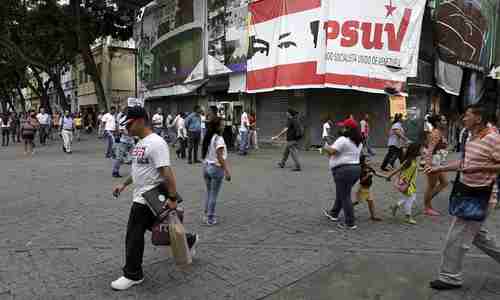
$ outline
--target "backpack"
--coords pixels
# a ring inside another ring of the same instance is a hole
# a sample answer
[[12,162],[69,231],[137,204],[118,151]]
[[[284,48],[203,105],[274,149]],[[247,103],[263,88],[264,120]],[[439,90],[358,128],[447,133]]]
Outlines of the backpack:
[[296,129],[296,139],[299,140],[303,138],[304,137],[305,129],[303,125],[304,123],[302,119],[303,118],[298,117],[295,121]]

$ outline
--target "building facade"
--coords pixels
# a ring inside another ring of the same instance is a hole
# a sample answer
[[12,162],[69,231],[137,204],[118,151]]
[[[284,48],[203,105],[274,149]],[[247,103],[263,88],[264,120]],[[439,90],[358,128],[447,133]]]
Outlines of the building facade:
[[[128,97],[135,97],[136,93],[135,78],[135,72],[136,50],[131,47],[122,47],[132,45],[116,45],[117,42],[107,39],[107,41],[100,43],[92,49],[96,66],[102,82],[108,106],[122,107],[126,105]],[[72,73],[76,78],[74,82],[77,86],[76,95],[74,102],[75,106],[81,111],[90,109],[94,111],[98,111],[96,90],[93,82],[88,74],[86,73],[84,64],[79,57]]]
[[[490,71],[485,66],[496,62],[498,15],[498,2],[491,0],[466,1],[462,0],[446,1],[418,1],[419,6],[404,8],[406,2],[394,0],[383,5],[378,2],[366,4],[366,15],[374,15],[355,23],[341,23],[341,19],[356,18],[363,14],[348,15],[354,10],[347,5],[330,16],[331,20],[325,23],[326,33],[322,32],[316,11],[324,10],[325,1],[294,1],[304,4],[299,6],[285,5],[275,12],[271,0],[250,1],[240,0],[211,1],[197,0],[157,0],[144,7],[134,29],[134,38],[138,46],[139,58],[139,94],[150,110],[160,107],[171,113],[191,111],[196,103],[203,106],[218,105],[236,126],[242,111],[255,112],[261,140],[268,140],[286,125],[286,110],[291,107],[298,111],[306,130],[306,145],[317,145],[321,143],[321,123],[327,118],[338,122],[352,115],[359,120],[367,113],[371,119],[372,143],[376,146],[385,146],[392,116],[396,113],[403,113],[412,138],[416,138],[423,125],[423,117],[430,112],[442,112],[449,116],[454,127],[464,105],[480,101],[492,80],[479,81]],[[467,50],[442,33],[445,29],[439,27],[442,22],[461,29],[470,24],[482,26],[484,35],[473,41],[481,48],[482,55],[465,60],[460,57],[450,57],[437,46],[448,43],[462,53]],[[349,56],[338,49],[328,52],[337,63],[326,62],[326,67],[338,71],[327,79],[316,75],[321,74],[319,64],[313,65],[310,61],[321,61],[326,55],[319,50],[325,37],[328,41],[327,49],[338,42],[352,53],[358,53],[355,63],[339,71],[339,65],[347,65],[354,54]],[[460,69],[464,77],[456,92],[446,89],[447,78],[443,78],[441,59],[446,61],[450,69]],[[441,20],[443,13],[451,7],[464,7],[472,4],[457,20]],[[480,15],[481,25],[467,14],[468,10]],[[271,30],[265,28],[278,20],[280,25]],[[403,39],[405,31],[409,26],[408,37]],[[311,73],[311,66],[318,69]],[[363,49],[353,41],[363,45]],[[498,99],[494,94],[490,99]]]

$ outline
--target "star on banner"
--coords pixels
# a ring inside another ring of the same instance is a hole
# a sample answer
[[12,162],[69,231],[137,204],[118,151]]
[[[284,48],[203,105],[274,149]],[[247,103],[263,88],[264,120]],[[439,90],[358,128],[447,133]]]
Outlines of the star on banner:
[[392,16],[394,11],[398,8],[392,5],[392,0],[390,0],[388,5],[385,5],[386,10],[387,8],[387,13],[386,17]]

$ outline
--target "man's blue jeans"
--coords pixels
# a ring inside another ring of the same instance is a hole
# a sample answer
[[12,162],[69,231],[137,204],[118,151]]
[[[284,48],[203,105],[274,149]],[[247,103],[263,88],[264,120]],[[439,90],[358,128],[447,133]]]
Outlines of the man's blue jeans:
[[113,133],[110,131],[105,131],[105,138],[107,145],[106,153],[105,154],[106,158],[111,158],[113,149],[114,137]]
[[214,221],[215,213],[216,201],[221,188],[224,177],[224,172],[223,168],[217,166],[212,164],[205,163],[204,167],[203,172],[204,179],[207,187],[207,195],[205,203],[205,214],[208,218],[208,221]]
[[239,131],[240,135],[240,154],[247,154],[248,150],[249,134],[248,130],[241,130]]

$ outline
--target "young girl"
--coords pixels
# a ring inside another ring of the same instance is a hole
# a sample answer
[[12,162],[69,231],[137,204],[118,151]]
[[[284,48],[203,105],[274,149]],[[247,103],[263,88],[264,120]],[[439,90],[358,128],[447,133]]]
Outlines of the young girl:
[[76,113],[74,118],[75,128],[75,136],[78,141],[80,141],[80,139],[81,131],[83,127],[81,114],[79,112],[77,113]]
[[386,178],[376,173],[374,169],[370,165],[365,155],[361,155],[360,159],[361,173],[360,178],[359,189],[356,194],[357,198],[357,201],[353,203],[354,206],[358,205],[362,200],[367,202],[372,222],[373,221],[382,221],[382,219],[376,216],[375,211],[373,198],[370,192],[371,187],[373,182],[373,175],[380,177]]
[[391,207],[393,215],[394,217],[399,209],[404,206],[405,212],[406,217],[405,222],[413,225],[417,223],[413,218],[411,212],[413,204],[416,199],[416,184],[418,164],[417,163],[417,159],[420,154],[420,150],[421,146],[418,144],[411,144],[409,146],[402,164],[399,168],[388,175],[388,180],[390,180],[394,175],[399,173],[399,183],[406,183],[408,188],[404,191],[402,191],[402,197],[400,201],[396,204]]

